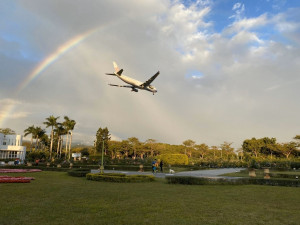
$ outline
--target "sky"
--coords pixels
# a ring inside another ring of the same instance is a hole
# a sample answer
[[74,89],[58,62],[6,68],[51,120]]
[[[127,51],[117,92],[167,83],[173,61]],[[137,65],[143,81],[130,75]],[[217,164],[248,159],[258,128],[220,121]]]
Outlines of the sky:
[[[233,147],[239,148],[246,138],[276,137],[278,142],[291,142],[294,136],[300,133],[300,87],[300,2],[296,0],[252,0],[244,1],[222,0],[104,0],[100,1],[96,0],[0,0],[0,128],[12,128],[19,134],[32,125],[44,127],[43,123],[49,115],[60,116],[61,123],[65,114],[76,121],[72,140],[85,144],[93,144],[98,127],[108,127],[113,139],[121,140],[136,136],[141,142],[151,138],[163,143],[180,144],[185,140],[192,139],[198,144],[203,143],[219,146],[225,141],[232,143]],[[160,74],[152,84],[159,91],[154,95],[148,91],[131,92],[130,89],[112,87],[107,84],[122,84],[122,80],[104,74],[113,72],[113,60],[124,70],[123,74],[141,81],[146,81],[159,70]]]

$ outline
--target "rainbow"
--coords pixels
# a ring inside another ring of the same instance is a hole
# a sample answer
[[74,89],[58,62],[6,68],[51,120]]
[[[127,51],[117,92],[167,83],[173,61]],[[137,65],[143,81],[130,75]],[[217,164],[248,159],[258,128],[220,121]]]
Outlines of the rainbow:
[[57,60],[65,53],[74,47],[79,44],[92,34],[98,29],[96,28],[84,33],[77,36],[76,36],[57,48],[53,53],[46,57],[43,61],[39,63],[39,65],[35,67],[33,71],[29,74],[19,86],[17,89],[16,94],[18,94],[31,82],[37,77],[48,67]]
[[[34,68],[30,74],[26,76],[26,77],[20,84],[17,88],[13,97],[17,97],[22,90],[26,87],[36,78],[48,67],[60,58],[65,53],[84,41],[86,39],[96,32],[99,28],[99,27],[92,29],[82,34],[76,36],[72,38],[57,48],[54,52],[49,55]],[[4,122],[5,119],[12,116],[11,113],[15,107],[15,104],[7,104],[1,109],[0,107],[0,128]]]

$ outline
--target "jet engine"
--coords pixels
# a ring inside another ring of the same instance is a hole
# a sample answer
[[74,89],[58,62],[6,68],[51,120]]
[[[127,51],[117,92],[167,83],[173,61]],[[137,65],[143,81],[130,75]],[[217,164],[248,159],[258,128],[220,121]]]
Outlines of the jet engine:
[[131,91],[138,92],[138,89],[134,88],[133,87]]

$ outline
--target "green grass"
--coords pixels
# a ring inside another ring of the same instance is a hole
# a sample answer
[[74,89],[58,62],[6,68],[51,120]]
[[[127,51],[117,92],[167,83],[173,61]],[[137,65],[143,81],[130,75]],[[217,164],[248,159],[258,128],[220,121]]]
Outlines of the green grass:
[[[252,224],[299,224],[300,218],[300,188],[245,185],[240,186],[232,185],[198,185],[193,186],[185,185],[168,185],[164,180],[148,183],[112,183],[88,181],[84,178],[71,177],[64,172],[48,172],[22,174],[26,176],[33,176],[37,179],[28,184],[0,184],[1,195],[0,200],[0,225],[29,224],[37,224],[50,225],[61,224],[65,225],[96,224],[162,224],[166,225],[193,224]],[[13,174],[20,177],[21,174]]]

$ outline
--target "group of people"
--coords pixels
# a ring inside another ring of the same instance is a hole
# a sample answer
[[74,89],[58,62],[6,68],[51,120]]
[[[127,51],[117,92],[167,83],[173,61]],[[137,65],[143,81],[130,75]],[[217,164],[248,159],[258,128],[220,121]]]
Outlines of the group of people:
[[164,166],[163,160],[160,160],[159,163],[156,159],[152,161],[152,172],[155,173],[157,172],[158,166],[160,166],[160,172],[163,172],[163,164]]

